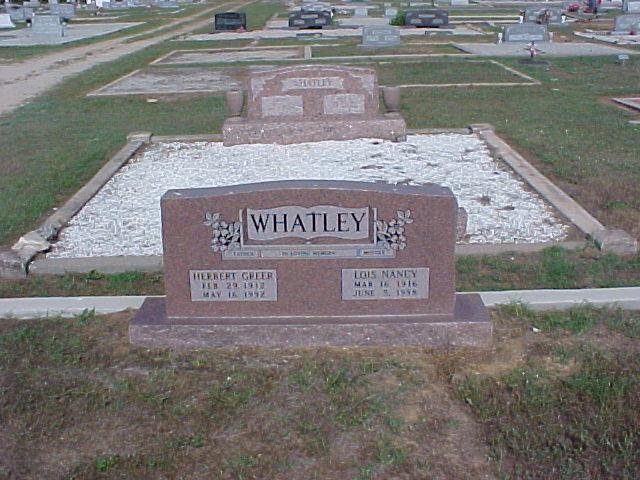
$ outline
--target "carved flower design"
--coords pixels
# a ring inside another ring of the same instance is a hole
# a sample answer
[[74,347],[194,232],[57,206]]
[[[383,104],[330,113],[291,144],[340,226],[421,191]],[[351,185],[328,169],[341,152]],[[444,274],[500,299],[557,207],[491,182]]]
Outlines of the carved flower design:
[[396,250],[402,250],[406,248],[405,225],[412,223],[411,212],[408,208],[406,211],[397,210],[396,214],[397,216],[389,221],[381,220],[376,220],[377,234],[377,245]]
[[211,245],[214,252],[223,251],[240,248],[241,222],[225,222],[221,217],[219,213],[206,212],[204,224],[212,228],[213,235]]

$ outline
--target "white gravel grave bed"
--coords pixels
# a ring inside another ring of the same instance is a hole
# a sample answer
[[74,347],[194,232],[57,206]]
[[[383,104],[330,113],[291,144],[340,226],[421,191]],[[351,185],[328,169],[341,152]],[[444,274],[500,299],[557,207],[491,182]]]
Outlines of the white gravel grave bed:
[[451,134],[410,135],[405,143],[396,143],[374,139],[362,139],[347,141],[329,141],[288,145],[243,145],[228,147],[216,142],[181,143],[177,142],[152,144],[133,158],[94,196],[63,230],[48,257],[61,258],[131,255],[158,255],[162,253],[161,234],[160,198],[169,189],[219,186],[289,179],[324,179],[413,184],[435,183],[451,188],[460,204],[468,213],[467,235],[462,243],[539,243],[560,241],[566,238],[569,228],[540,196],[526,188],[524,182],[503,163],[492,158],[486,144],[475,135]]

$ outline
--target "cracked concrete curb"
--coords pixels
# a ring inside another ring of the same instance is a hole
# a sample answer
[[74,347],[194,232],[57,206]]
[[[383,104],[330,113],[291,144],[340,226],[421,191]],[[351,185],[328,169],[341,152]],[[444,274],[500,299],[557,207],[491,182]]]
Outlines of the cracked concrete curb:
[[488,124],[473,124],[468,127],[488,144],[495,156],[500,158],[506,163],[538,193],[548,202],[552,205],[588,238],[594,240],[601,251],[623,255],[634,254],[638,252],[638,241],[622,230],[609,230],[603,225],[585,209],[534,167],[521,155],[505,142],[496,134],[492,125]]
[[22,278],[27,275],[30,263],[37,254],[48,249],[48,242],[56,237],[58,233],[71,219],[112,177],[145,143],[144,138],[150,138],[151,134],[134,134],[131,140],[119,151],[83,186],[61,207],[50,216],[35,230],[29,232],[22,237],[9,252],[0,253],[0,278]]
[[[575,290],[555,290],[551,289],[484,292],[478,292],[487,307],[494,307],[498,305],[519,302],[526,304],[534,310],[552,310],[565,309],[586,303],[598,307],[610,306],[627,310],[640,310],[640,287],[623,287],[621,288],[585,289]],[[24,319],[54,317],[72,317],[80,314],[86,310],[95,310],[95,314],[109,314],[139,308],[147,296],[97,296],[95,297],[49,297],[0,299],[0,318],[13,318]]]

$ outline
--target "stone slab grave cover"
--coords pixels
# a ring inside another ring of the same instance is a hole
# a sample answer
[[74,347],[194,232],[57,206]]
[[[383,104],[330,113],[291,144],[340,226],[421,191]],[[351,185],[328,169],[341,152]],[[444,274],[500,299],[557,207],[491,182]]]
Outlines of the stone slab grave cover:
[[[564,25],[562,21],[563,10],[559,7],[553,8],[555,7],[529,7],[525,9],[524,20],[525,23],[538,23],[552,25]],[[546,11],[546,19],[544,22],[545,15]]]
[[249,75],[247,93],[247,117],[231,117],[223,123],[223,142],[226,146],[255,143],[273,143],[284,144],[330,140],[343,140],[369,137],[403,141],[406,137],[406,124],[398,113],[378,114],[379,98],[376,70],[369,68],[324,65],[304,65],[284,67],[267,71],[254,71]]
[[627,14],[615,17],[614,24],[614,34],[629,34],[634,31],[636,34],[640,34],[640,13],[636,14]]
[[0,14],[0,29],[9,28],[15,28],[15,24],[13,23],[11,19],[11,15],[8,13],[3,13],[5,14]]
[[130,325],[130,341],[136,345],[194,348],[240,345],[275,347],[298,347],[364,345],[453,345],[484,346],[490,343],[492,325],[479,295],[455,294],[454,253],[457,205],[451,190],[437,186],[399,186],[382,183],[311,181],[273,182],[198,189],[168,191],[161,200],[166,298],[147,298]]
[[242,28],[246,30],[246,14],[244,13],[232,12],[216,13],[215,15],[214,24],[215,31],[222,31],[237,30]]
[[392,26],[365,26],[363,29],[362,42],[361,47],[369,47],[373,48],[388,47],[400,45],[401,42],[399,29]]
[[60,19],[57,15],[34,15],[32,19],[31,35],[41,37],[64,37],[64,26],[61,24]]
[[288,17],[288,24],[289,28],[296,28],[300,29],[305,28],[321,28],[331,24],[331,13],[326,11],[308,11],[303,8],[302,10],[290,13]]
[[640,13],[640,0],[623,0],[622,11],[626,13]]
[[441,9],[417,9],[413,10],[406,11],[405,21],[405,25],[419,27],[439,27],[448,25],[448,12]]
[[549,41],[549,34],[545,25],[521,23],[523,24],[514,24],[505,26],[503,30],[503,40],[506,42],[524,42],[528,43],[532,41],[539,42],[545,42]]

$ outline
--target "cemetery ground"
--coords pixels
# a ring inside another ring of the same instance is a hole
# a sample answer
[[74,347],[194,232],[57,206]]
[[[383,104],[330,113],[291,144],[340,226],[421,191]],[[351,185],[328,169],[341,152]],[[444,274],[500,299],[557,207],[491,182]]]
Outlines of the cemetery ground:
[[405,478],[637,478],[640,473],[637,457],[640,398],[640,316],[636,313],[580,307],[564,312],[535,313],[516,303],[493,311],[494,347],[490,351],[461,349],[385,348],[286,349],[230,348],[186,353],[130,346],[127,331],[130,312],[98,317],[87,311],[75,319],[5,320],[0,326],[1,421],[4,427],[0,441],[0,464],[19,478],[313,478],[358,479]]

